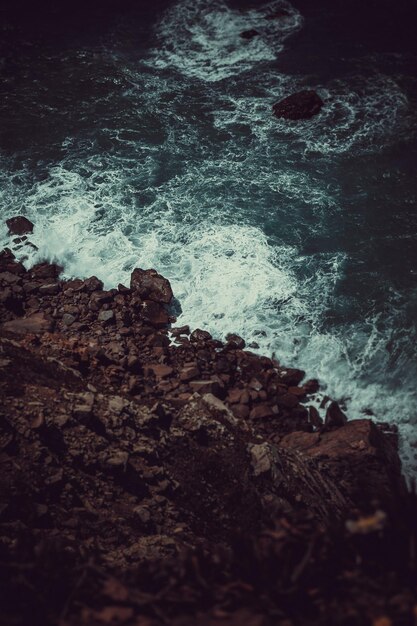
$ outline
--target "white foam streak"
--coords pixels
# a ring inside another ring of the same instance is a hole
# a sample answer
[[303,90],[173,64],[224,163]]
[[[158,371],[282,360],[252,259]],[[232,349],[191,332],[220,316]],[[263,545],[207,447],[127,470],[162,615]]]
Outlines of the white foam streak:
[[[172,67],[189,77],[194,77],[211,83],[249,70],[257,63],[274,60],[282,47],[286,38],[301,27],[303,17],[288,3],[280,0],[264,5],[261,9],[240,11],[230,9],[223,0],[214,0],[209,3],[205,0],[181,0],[168,11],[157,28],[160,44],[153,52],[148,63],[160,69]],[[242,39],[241,32],[255,29],[259,34],[250,40]],[[286,15],[272,20],[265,19],[267,15],[278,11],[285,8]]]

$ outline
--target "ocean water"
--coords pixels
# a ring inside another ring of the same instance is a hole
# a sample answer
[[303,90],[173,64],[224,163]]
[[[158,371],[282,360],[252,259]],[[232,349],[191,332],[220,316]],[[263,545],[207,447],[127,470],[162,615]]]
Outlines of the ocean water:
[[[0,244],[11,245],[3,222],[6,217],[23,213],[36,224],[32,239],[39,249],[25,260],[28,265],[44,258],[62,263],[66,276],[99,276],[108,287],[128,281],[133,267],[153,267],[170,279],[180,307],[178,323],[205,328],[221,339],[230,331],[242,335],[252,350],[276,356],[282,363],[305,369],[309,377],[319,377],[324,393],[340,401],[351,418],[372,415],[376,420],[399,424],[403,462],[409,474],[417,471],[416,344],[417,284],[417,164],[416,57],[414,50],[384,49],[331,30],[331,12],[325,27],[319,13],[282,0],[246,4],[224,0],[176,0],[146,16],[134,12],[113,21],[102,33],[68,37],[62,43],[23,35],[17,56],[3,58],[0,67],[3,82],[0,109]],[[319,115],[311,120],[294,122],[276,119],[270,114],[273,102],[305,87],[316,89],[326,103]],[[251,40],[241,39],[240,32],[253,28],[260,33]]]

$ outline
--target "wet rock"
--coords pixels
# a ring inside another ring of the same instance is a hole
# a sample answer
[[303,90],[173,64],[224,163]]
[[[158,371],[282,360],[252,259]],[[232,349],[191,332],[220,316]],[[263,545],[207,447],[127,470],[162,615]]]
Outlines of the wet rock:
[[63,268],[55,264],[51,264],[46,262],[37,264],[29,270],[30,278],[33,279],[57,279]]
[[275,116],[291,120],[309,119],[318,114],[324,104],[322,100],[314,90],[303,90],[287,97],[273,105],[273,112]]
[[288,386],[297,386],[303,379],[305,375],[305,372],[301,370],[293,368],[289,368],[280,371],[280,382]]
[[78,291],[83,291],[88,293],[92,293],[96,291],[101,291],[103,288],[103,282],[96,277],[97,276],[93,276],[81,282],[83,283],[82,284],[77,290]]
[[241,32],[240,35],[241,38],[246,40],[250,40],[259,35],[259,33],[257,30],[253,29],[249,29]]
[[17,216],[6,220],[6,224],[9,230],[9,234],[14,235],[22,235],[33,232],[34,224],[24,216]]
[[190,327],[187,325],[185,325],[181,327],[176,327],[171,329],[171,332],[174,337],[177,337],[181,335],[189,335],[190,333]]
[[325,427],[330,428],[339,428],[345,425],[348,421],[346,416],[340,408],[338,402],[332,401],[327,409],[326,413],[325,422]]
[[310,395],[311,394],[317,393],[319,390],[319,383],[317,379],[309,379],[303,384],[306,394]]
[[168,304],[172,301],[173,293],[169,281],[156,272],[156,270],[152,269],[144,270],[137,267],[131,274],[130,288],[135,292],[144,300],[151,300],[158,303]]
[[6,322],[3,324],[2,329],[7,332],[15,334],[38,333],[42,333],[51,331],[53,326],[51,321],[46,316],[44,313],[40,312],[41,313],[36,313],[26,318],[17,319]]
[[191,342],[205,342],[211,340],[212,338],[211,334],[208,332],[200,329],[196,329],[191,333],[190,338]]
[[228,334],[226,338],[227,344],[228,347],[232,349],[237,349],[242,350],[245,348],[246,344],[244,340],[239,336],[235,334]]
[[15,274],[25,274],[26,270],[22,263],[17,261],[13,253],[7,248],[6,248],[0,252],[0,271],[6,271]]
[[315,429],[319,428],[323,425],[323,421],[320,415],[318,410],[313,406],[309,406],[308,408],[309,416],[309,424],[310,422]]

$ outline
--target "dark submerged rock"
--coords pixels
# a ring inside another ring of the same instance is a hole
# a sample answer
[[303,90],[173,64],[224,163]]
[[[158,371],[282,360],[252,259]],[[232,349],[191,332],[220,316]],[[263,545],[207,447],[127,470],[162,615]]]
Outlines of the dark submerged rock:
[[259,33],[257,30],[253,29],[249,29],[241,32],[240,35],[241,38],[246,40],[250,40],[259,35]]
[[309,119],[318,114],[324,104],[324,103],[318,94],[312,90],[303,90],[287,97],[273,105],[273,112],[275,116],[291,120]]

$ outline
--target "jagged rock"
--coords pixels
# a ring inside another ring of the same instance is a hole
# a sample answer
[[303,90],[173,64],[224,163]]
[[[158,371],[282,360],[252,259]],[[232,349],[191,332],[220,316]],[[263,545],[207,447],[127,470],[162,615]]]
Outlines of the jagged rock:
[[34,224],[24,216],[16,216],[5,221],[9,229],[9,234],[14,235],[24,235],[28,233],[33,233]]
[[212,338],[211,334],[209,332],[199,329],[197,329],[192,332],[190,336],[190,340],[193,342],[205,342],[211,340]]
[[340,408],[337,402],[332,401],[327,409],[326,413],[325,422],[325,426],[328,428],[338,428],[345,425],[348,422],[347,417]]
[[191,363],[193,364],[187,364],[180,370],[179,375],[181,381],[186,382],[198,377],[200,375],[200,371],[196,363]]
[[135,292],[144,300],[151,300],[158,303],[168,304],[171,302],[173,295],[170,283],[153,269],[144,270],[139,268],[135,268],[131,275],[130,288]]
[[157,328],[163,328],[169,324],[169,315],[164,306],[155,301],[151,300],[144,300],[141,311],[144,320],[148,322]]
[[83,283],[78,287],[77,291],[84,291],[88,293],[92,293],[96,291],[101,291],[103,288],[103,282],[100,280],[95,276],[91,276],[91,277],[81,282]]
[[45,263],[40,263],[32,267],[29,272],[31,279],[57,279],[62,270],[61,267],[55,264]]
[[0,251],[0,270],[8,272],[15,274],[25,274],[26,270],[22,263],[17,261],[13,253],[7,248],[3,249],[5,250]]
[[280,117],[291,120],[309,119],[319,113],[324,103],[315,91],[311,90],[303,90],[287,97],[273,105],[273,112],[276,117]]

